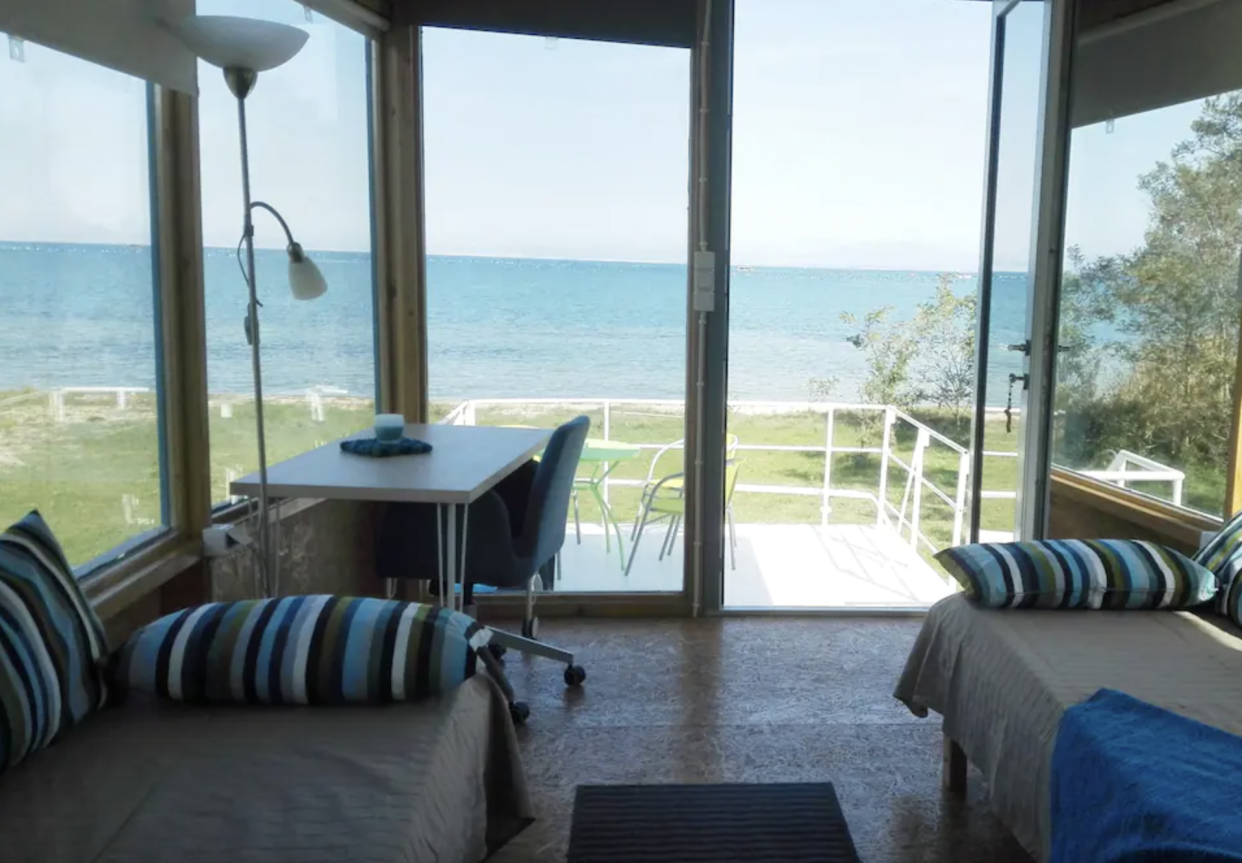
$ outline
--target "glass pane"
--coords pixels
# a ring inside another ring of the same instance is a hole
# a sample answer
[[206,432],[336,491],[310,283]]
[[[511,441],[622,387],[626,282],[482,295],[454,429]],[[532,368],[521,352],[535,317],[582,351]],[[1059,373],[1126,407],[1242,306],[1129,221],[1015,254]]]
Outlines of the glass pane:
[[1239,320],[1239,258],[1242,194],[1242,90],[1075,128],[1072,132],[1066,234],[1068,252],[1063,281],[1054,450],[1054,463],[1111,483],[1213,515],[1223,510]]
[[1022,438],[1023,409],[1026,402],[1026,354],[1020,349],[1028,339],[1029,287],[1034,274],[1031,247],[1034,227],[1039,117],[1042,109],[1041,86],[1047,8],[1045,3],[1020,2],[1002,20],[1004,52],[999,125],[990,313],[989,356],[985,402],[988,409],[985,427],[980,538],[985,541],[1013,539],[1017,526],[1017,493],[1020,482],[1018,449]]
[[[353,31],[288,0],[198,0],[199,13],[257,17],[302,27],[311,35],[303,50],[288,64],[263,74],[246,102],[252,196],[275,207],[328,281],[328,293],[312,302],[295,301],[288,288],[286,239],[278,223],[266,212],[255,211],[257,287],[261,304],[263,389],[268,463],[274,463],[372,424],[374,411],[375,350],[368,130],[367,39]],[[243,327],[248,295],[237,253],[242,227],[242,196],[236,103],[218,68],[199,63],[200,111],[212,485],[213,501],[226,501],[229,481],[258,468],[250,350]]]
[[972,403],[976,284],[992,8],[987,4],[888,0],[863,4],[817,0],[741,0],[737,3],[729,358],[729,440],[735,443],[736,485],[727,514],[723,602],[732,607],[921,607],[949,593],[949,583],[928,559],[962,535],[964,459]]
[[146,84],[141,81],[0,33],[0,203],[0,528],[38,507],[61,540],[71,564],[78,566],[162,524],[155,315],[152,268]]
[[[681,591],[683,579],[680,541],[672,558],[661,547],[682,500],[678,479],[682,464],[686,340],[689,51],[675,49],[425,28],[423,32],[426,160],[429,377],[433,419],[459,423],[551,427],[582,413],[591,417],[591,440],[580,464],[557,591]],[[632,553],[642,489],[667,477],[658,507]]]

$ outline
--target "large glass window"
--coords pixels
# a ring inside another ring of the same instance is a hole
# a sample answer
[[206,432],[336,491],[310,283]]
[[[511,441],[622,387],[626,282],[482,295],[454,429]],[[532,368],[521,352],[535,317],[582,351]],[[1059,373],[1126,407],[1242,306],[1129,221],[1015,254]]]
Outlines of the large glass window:
[[[681,522],[686,342],[690,54],[682,49],[427,28],[423,30],[429,374],[433,418],[466,424],[553,426],[582,413],[591,417],[591,439],[580,463],[558,591],[680,591],[684,579],[677,530]],[[663,480],[656,507],[644,507],[639,499]]]
[[[1187,67],[1167,87],[1162,73],[1147,80],[1163,82],[1149,92],[1119,87],[1129,76],[1111,76],[1112,100],[1143,109],[1109,119],[1089,81],[1078,82],[1087,92],[1076,107],[1087,122],[1072,131],[1056,401],[1054,463],[1108,482],[1216,516],[1224,509],[1239,328],[1239,250],[1242,243],[1242,89],[1197,99],[1172,99],[1169,95],[1212,92],[1201,84],[1221,69]],[[1107,42],[1096,41],[1087,50],[1107,51]]]
[[6,525],[37,507],[61,540],[71,563],[79,568],[162,525],[156,307],[151,240],[147,87],[142,81],[0,33],[0,320],[0,522]]
[[[252,196],[275,207],[327,279],[328,293],[312,302],[295,301],[289,292],[284,231],[267,213],[255,211],[257,282],[261,304],[263,383],[268,462],[273,463],[371,424],[374,410],[375,356],[368,114],[367,38],[289,0],[198,0],[198,12],[264,18],[305,28],[311,38],[290,63],[261,75],[246,103]],[[219,69],[199,63],[207,349],[213,501],[227,500],[229,481],[258,468],[250,351],[243,329],[248,292],[236,254],[242,228],[242,197],[236,101],[226,86]]]

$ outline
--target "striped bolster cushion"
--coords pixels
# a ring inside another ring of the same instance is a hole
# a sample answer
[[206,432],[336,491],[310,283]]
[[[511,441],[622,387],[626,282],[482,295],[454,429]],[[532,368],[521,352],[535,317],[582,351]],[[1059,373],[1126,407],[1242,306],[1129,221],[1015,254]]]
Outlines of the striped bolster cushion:
[[1193,558],[1196,562],[1210,570],[1217,576],[1220,586],[1216,609],[1223,614],[1228,614],[1237,622],[1239,600],[1242,601],[1242,593],[1234,599],[1235,588],[1239,581],[1238,575],[1242,570],[1242,511],[1233,517]]
[[115,669],[118,686],[191,703],[337,704],[344,703],[381,703],[416,699],[451,690],[476,672],[476,650],[489,642],[491,632],[466,614],[428,605],[390,600],[315,595],[209,604],[169,614],[133,634],[123,649]]
[[970,601],[987,608],[1128,609],[1181,609],[1210,601],[1217,592],[1218,580],[1209,570],[1175,551],[1148,542],[1129,540],[1051,540],[1036,542],[989,543],[945,549],[934,556],[961,585]]
[[101,668],[108,651],[102,624],[84,596],[55,536],[37,512],[32,512],[0,535],[0,773],[47,745],[102,707],[108,695]]

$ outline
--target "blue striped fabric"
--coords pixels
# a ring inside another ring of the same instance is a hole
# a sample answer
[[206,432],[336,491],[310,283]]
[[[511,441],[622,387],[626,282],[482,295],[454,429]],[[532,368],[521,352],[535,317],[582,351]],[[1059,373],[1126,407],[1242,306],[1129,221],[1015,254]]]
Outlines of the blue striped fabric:
[[1217,592],[1218,581],[1212,572],[1176,551],[1148,542],[1133,540],[1049,540],[1038,542],[988,543],[946,549],[934,556],[962,586],[968,598],[977,605],[990,608],[1128,609],[1176,609],[1192,607],[1210,601]]
[[53,742],[104,705],[107,695],[101,668],[108,651],[102,624],[82,592],[55,536],[37,512],[32,512],[0,535],[0,773]]
[[130,636],[117,665],[118,685],[180,701],[295,704],[379,703],[409,700],[448,691],[476,673],[476,651],[488,643],[491,632],[469,616],[435,606],[389,600],[313,595],[203,605],[167,615]]
[[1213,572],[1221,584],[1216,608],[1220,613],[1230,615],[1236,622],[1238,613],[1237,608],[1239,599],[1234,598],[1234,587],[1239,581],[1238,575],[1242,570],[1242,512],[1239,512],[1197,552],[1193,559]]
[[1236,624],[1242,627],[1242,578],[1235,577],[1227,590],[1223,587],[1220,593],[1224,593],[1223,612]]

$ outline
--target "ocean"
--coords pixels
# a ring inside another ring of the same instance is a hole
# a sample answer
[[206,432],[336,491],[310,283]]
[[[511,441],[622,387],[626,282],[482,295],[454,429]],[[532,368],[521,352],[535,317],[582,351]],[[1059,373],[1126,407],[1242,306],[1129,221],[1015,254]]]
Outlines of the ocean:
[[[679,398],[685,393],[686,271],[682,265],[471,257],[431,256],[428,260],[428,319],[431,398],[560,397]],[[150,248],[135,246],[0,243],[0,390],[86,386],[154,387],[155,348]],[[735,269],[731,280],[730,391],[731,399],[808,400],[811,378],[836,377],[835,400],[853,400],[866,374],[865,355],[846,340],[857,329],[841,322],[842,312],[860,317],[879,306],[892,306],[894,318],[910,318],[918,304],[934,295],[938,272],[756,267]],[[265,393],[300,393],[313,386],[335,387],[357,396],[374,394],[374,315],[369,254],[310,251],[328,281],[329,292],[316,302],[296,302],[287,293],[284,252],[263,250],[257,254],[263,332]],[[232,249],[208,249],[205,266],[209,389],[213,394],[251,391],[249,352],[242,329],[247,290]],[[995,281],[993,344],[1023,340],[1025,275],[1007,272]],[[1020,356],[1001,353],[989,373],[989,402],[1003,404],[1007,374],[1020,368]],[[974,293],[975,276],[959,274],[954,291]]]

